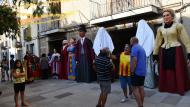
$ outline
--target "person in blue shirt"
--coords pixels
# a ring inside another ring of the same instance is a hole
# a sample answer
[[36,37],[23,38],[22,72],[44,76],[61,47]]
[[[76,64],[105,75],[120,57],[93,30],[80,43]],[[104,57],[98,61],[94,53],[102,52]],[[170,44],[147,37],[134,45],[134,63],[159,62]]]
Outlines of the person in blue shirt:
[[131,78],[131,82],[133,90],[133,93],[136,99],[136,101],[138,105],[138,107],[143,107],[144,97],[144,82],[146,74],[146,55],[145,51],[138,43],[138,39],[136,37],[132,37],[130,41],[131,46],[132,44],[131,53],[131,75],[132,73]]

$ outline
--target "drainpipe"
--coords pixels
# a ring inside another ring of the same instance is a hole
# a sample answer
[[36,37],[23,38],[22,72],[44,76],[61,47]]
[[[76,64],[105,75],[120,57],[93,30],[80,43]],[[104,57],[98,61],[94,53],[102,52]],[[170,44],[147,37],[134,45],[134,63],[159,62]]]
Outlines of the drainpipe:
[[113,13],[113,7],[112,0],[111,0],[110,4],[111,12],[111,16]]
[[[180,23],[184,24],[183,23],[182,14],[182,10],[180,13]],[[182,0],[181,3],[182,1],[182,7],[184,5],[184,1]]]
[[40,42],[39,38],[40,40],[39,34],[40,36],[39,29],[39,20],[36,22],[38,23],[37,26],[37,33],[38,31],[37,36],[38,47],[38,51],[39,59],[41,57],[40,53],[41,53],[40,49],[41,51],[40,46]]

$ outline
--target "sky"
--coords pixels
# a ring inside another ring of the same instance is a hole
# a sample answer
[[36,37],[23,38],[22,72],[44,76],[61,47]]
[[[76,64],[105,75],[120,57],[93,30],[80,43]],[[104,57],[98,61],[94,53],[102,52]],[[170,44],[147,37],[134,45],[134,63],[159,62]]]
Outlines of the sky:
[[[9,4],[12,6],[13,5],[12,0],[8,0]],[[0,0],[0,5],[3,1],[4,0]]]

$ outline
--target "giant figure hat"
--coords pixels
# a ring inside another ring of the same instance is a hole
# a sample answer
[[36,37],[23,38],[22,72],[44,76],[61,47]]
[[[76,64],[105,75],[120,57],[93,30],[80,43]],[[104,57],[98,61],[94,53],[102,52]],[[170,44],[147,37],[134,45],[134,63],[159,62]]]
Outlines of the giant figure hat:
[[78,31],[81,32],[86,32],[86,28],[84,24],[80,25],[79,24],[79,28]]

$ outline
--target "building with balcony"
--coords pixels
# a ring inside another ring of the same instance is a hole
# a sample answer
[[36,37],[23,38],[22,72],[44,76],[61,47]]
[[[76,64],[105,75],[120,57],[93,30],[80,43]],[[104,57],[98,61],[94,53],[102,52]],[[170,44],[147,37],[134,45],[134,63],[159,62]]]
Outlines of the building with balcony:
[[[61,42],[64,39],[68,39],[73,36],[78,38],[78,34],[76,30],[76,26],[82,23],[87,25],[89,29],[88,28],[87,36],[93,40],[95,36],[98,27],[104,26],[109,32],[114,42],[116,49],[116,53],[121,51],[120,47],[123,47],[124,43],[129,43],[129,38],[136,35],[137,23],[140,19],[145,19],[149,24],[152,28],[155,33],[158,27],[162,24],[161,13],[162,9],[167,8],[171,8],[175,10],[178,10],[190,2],[187,0],[67,0],[61,2],[61,18],[55,21],[53,21],[47,25],[40,25],[39,29],[47,29],[40,31],[40,36],[43,41],[48,41],[49,48],[44,49],[47,44],[47,42],[41,42],[41,50],[46,49],[44,50],[49,51],[53,49],[53,47],[57,47],[57,50],[60,50]],[[189,17],[187,14],[188,7],[181,11],[176,14],[176,20],[183,22],[189,19],[184,17]],[[188,32],[189,32],[187,23],[183,23],[187,28]],[[43,38],[48,37],[48,39]],[[44,44],[42,43],[46,43],[46,45]]]
[[[26,4],[22,3],[21,4],[18,8],[18,17],[20,17],[21,25],[20,31],[21,31],[22,50],[23,56],[22,54],[22,59],[26,53],[26,51],[29,51],[30,53],[35,55],[39,57],[40,56],[40,52],[39,43],[40,45],[39,38],[39,26],[42,22],[39,21],[46,19],[44,18],[48,17],[48,8],[49,4],[46,3],[46,0],[40,0],[37,2],[41,2],[41,6],[40,4],[39,7],[44,7],[42,8],[43,13],[42,16],[38,16],[38,13],[35,17],[34,14],[34,10],[37,8],[38,4],[31,2],[30,4]],[[47,21],[46,23],[48,23]]]
[[[94,28],[90,27],[88,24],[90,20],[90,2],[87,0],[55,0],[54,3],[61,3],[60,7],[61,9],[61,13],[58,15],[52,16],[47,18],[43,18],[40,20],[38,21],[40,22],[39,27],[38,34],[39,32],[39,37],[40,45],[39,43],[40,50],[40,54],[44,53],[48,54],[46,53],[52,52],[54,48],[59,52],[61,51],[62,47],[62,40],[67,39],[69,40],[69,38],[74,37],[78,38],[77,26],[81,24],[85,24],[91,28],[93,29],[88,29],[92,32]],[[94,36],[94,35],[92,36],[88,33],[89,37],[95,37]]]
[[[190,2],[187,0],[90,0],[91,4],[91,16],[90,25],[99,26],[103,26],[107,28],[111,36],[115,46],[115,53],[123,51],[121,47],[125,47],[124,46],[125,43],[129,43],[129,39],[133,36],[135,36],[137,27],[137,22],[141,19],[142,19],[146,20],[151,27],[152,29],[155,33],[156,35],[157,28],[162,25],[161,13],[164,8],[171,8],[175,10],[178,10],[183,7]],[[185,18],[186,17],[190,17],[190,16],[186,16],[187,14],[187,10],[190,8],[187,8],[182,11],[176,13],[176,20],[181,22],[186,21],[190,21]],[[183,23],[186,27],[187,29],[189,29],[187,24]],[[188,30],[189,34],[190,34],[189,30]]]
[[129,43],[129,39],[133,36],[135,36],[137,27],[137,22],[141,19],[145,19],[151,27],[156,35],[156,30],[162,23],[161,14],[161,10],[165,8],[171,8],[179,11],[176,14],[176,20],[182,22],[185,26],[190,35],[190,27],[188,23],[190,20],[190,16],[188,13],[189,7],[189,0],[54,0],[53,2],[49,1],[44,3],[49,5],[52,3],[58,4],[60,6],[61,10],[59,14],[42,16],[36,20],[32,20],[30,24],[32,39],[32,41],[26,41],[23,36],[26,35],[28,26],[24,26],[21,28],[26,30],[22,32],[23,38],[23,51],[29,50],[34,52],[35,54],[39,56],[43,53],[47,53],[51,52],[55,48],[60,52],[62,45],[62,40],[65,39],[69,40],[69,38],[74,37],[78,38],[77,26],[81,24],[86,24],[87,28],[87,37],[94,41],[94,39],[98,28],[102,26],[106,28],[111,36],[113,40],[115,47],[114,53],[119,53],[122,49],[125,43]]

